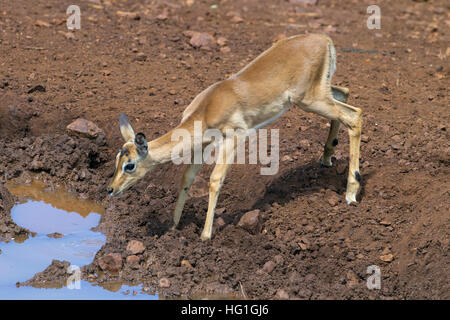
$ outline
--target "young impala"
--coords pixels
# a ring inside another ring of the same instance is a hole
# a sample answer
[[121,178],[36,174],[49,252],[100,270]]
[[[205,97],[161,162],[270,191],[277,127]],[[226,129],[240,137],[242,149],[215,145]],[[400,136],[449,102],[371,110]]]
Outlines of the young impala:
[[[217,82],[199,94],[185,110],[180,124],[164,135],[147,143],[143,133],[135,134],[126,115],[122,114],[119,119],[119,127],[125,143],[116,158],[114,178],[106,191],[112,196],[120,194],[134,184],[148,172],[156,166],[171,160],[172,150],[178,142],[170,139],[174,129],[185,129],[192,133],[195,121],[201,121],[203,130],[214,128],[220,130],[224,135],[222,147],[224,151],[221,155],[224,160],[234,156],[236,145],[232,139],[225,137],[225,129],[239,129],[248,130],[272,122],[290,106],[295,105],[305,111],[315,113],[331,120],[331,124],[321,161],[323,166],[332,166],[331,158],[338,143],[337,138],[340,122],[349,130],[350,154],[346,196],[347,203],[356,202],[356,195],[360,185],[359,156],[362,115],[361,109],[346,104],[349,90],[331,85],[331,80],[336,68],[336,52],[331,39],[325,35],[315,34],[294,36],[277,42],[236,74],[223,81]],[[209,201],[206,219],[201,239],[206,240],[211,238],[214,212],[219,193],[230,163],[226,161],[217,161],[210,177]],[[184,173],[178,199],[174,211],[173,228],[177,227],[189,189],[202,164],[190,164]],[[201,141],[206,145],[212,141]]]

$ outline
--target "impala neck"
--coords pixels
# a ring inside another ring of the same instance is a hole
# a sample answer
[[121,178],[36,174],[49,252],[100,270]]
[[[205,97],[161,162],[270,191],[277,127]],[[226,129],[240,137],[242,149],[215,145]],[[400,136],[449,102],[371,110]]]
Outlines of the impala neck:
[[152,166],[168,162],[172,160],[172,150],[181,143],[186,144],[182,146],[185,151],[188,147],[192,152],[193,146],[193,138],[187,141],[183,140],[177,140],[173,141],[171,140],[172,134],[175,129],[180,129],[180,127],[171,130],[167,133],[160,137],[149,142],[148,143],[148,156],[145,158],[149,166]]

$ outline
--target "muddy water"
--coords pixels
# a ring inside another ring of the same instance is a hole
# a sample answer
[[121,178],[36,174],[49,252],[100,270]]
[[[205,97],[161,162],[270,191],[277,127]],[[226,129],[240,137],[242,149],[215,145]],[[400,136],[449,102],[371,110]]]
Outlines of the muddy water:
[[104,235],[91,229],[97,226],[104,211],[104,208],[91,202],[78,199],[74,196],[61,190],[49,190],[39,180],[27,185],[17,185],[10,183],[7,188],[20,199],[11,210],[11,216],[15,223],[32,231],[34,236],[16,238],[7,243],[0,242],[0,299],[154,299],[158,297],[142,293],[141,286],[130,286],[119,283],[114,286],[101,287],[85,281],[79,282],[79,289],[65,286],[50,284],[46,288],[17,287],[16,283],[28,280],[51,264],[53,259],[69,261],[74,268],[89,264],[106,240]]

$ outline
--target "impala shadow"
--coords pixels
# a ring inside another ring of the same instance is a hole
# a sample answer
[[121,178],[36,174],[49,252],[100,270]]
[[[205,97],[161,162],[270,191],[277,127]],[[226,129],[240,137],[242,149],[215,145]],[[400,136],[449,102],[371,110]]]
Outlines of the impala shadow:
[[[263,196],[258,199],[253,205],[252,210],[257,209],[263,210],[275,202],[281,205],[285,204],[300,196],[306,197],[306,196],[326,190],[330,190],[335,192],[344,198],[346,189],[348,169],[348,165],[346,160],[333,160],[334,165],[330,168],[323,167],[316,161],[290,169],[284,171],[271,181],[269,183]],[[357,198],[359,203],[365,196],[365,186],[367,182],[376,171],[373,170],[362,173],[361,188]],[[345,170],[338,172],[338,168],[344,166]]]

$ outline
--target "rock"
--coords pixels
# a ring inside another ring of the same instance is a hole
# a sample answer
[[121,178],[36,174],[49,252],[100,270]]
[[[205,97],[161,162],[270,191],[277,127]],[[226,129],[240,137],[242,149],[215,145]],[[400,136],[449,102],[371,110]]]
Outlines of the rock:
[[227,53],[231,52],[231,49],[227,46],[220,48],[220,51],[223,53]]
[[134,12],[116,11],[116,14],[121,17],[124,17],[129,18],[135,20],[140,20],[140,16],[139,13],[135,12]]
[[76,40],[76,38],[73,32],[67,32],[59,31],[60,34],[61,32],[62,36],[63,34],[65,38],[71,40]]
[[126,259],[126,263],[133,266],[133,265],[137,265],[139,263],[140,259],[138,256],[134,255],[128,255]]
[[270,274],[274,269],[276,265],[276,263],[274,261],[270,260],[266,262],[263,267],[262,270]]
[[141,52],[142,53],[137,53],[137,54],[134,58],[133,60],[136,61],[146,61],[147,59],[147,55],[145,55],[145,54]]
[[56,238],[61,238],[64,236],[60,233],[56,232],[48,234],[47,235],[47,236],[53,238],[58,239]]
[[215,220],[217,226],[220,228],[224,227],[226,224],[226,223],[222,217],[220,217]]
[[288,155],[286,155],[282,157],[281,160],[283,162],[293,162],[294,160],[293,158]]
[[197,175],[189,191],[189,197],[197,198],[207,196],[209,193],[209,186],[208,182],[204,178],[199,175]]
[[193,267],[189,261],[187,260],[182,260],[181,262],[181,266],[186,267],[192,269],[193,269]]
[[42,27],[50,27],[50,24],[44,21],[40,20],[36,20],[34,24],[37,26]]
[[248,231],[249,233],[254,234],[261,232],[262,227],[262,223],[260,215],[260,210],[256,209],[257,210],[250,211],[244,214],[241,218],[237,225],[237,226],[242,228]]
[[231,22],[236,23],[241,23],[245,20],[244,19],[237,15],[236,15],[231,18]]
[[166,9],[164,9],[162,13],[157,16],[156,19],[162,21],[166,20],[168,17],[168,10]]
[[380,222],[381,225],[386,226],[390,226],[391,224],[391,222],[384,220]]
[[347,280],[346,284],[348,288],[352,288],[358,285],[359,283],[359,279],[357,275],[351,270],[349,270],[346,275]]
[[78,118],[73,122],[66,127],[69,133],[71,133],[80,136],[90,138],[95,138],[100,135],[104,135],[104,133],[102,129],[101,129],[96,125],[92,122],[88,120],[82,118]]
[[380,259],[385,262],[392,262],[394,258],[393,254],[388,254],[380,256]]
[[135,255],[144,252],[146,248],[144,244],[140,241],[135,240],[131,240],[128,244],[126,250],[130,252]]
[[218,37],[217,40],[217,44],[222,47],[226,46],[226,45],[228,42],[228,40],[224,37]]
[[274,257],[275,262],[277,265],[281,265],[284,261],[284,259],[282,255],[280,254],[275,256]]
[[122,258],[121,254],[117,253],[109,253],[98,260],[99,267],[104,271],[118,272],[122,267]]
[[37,91],[40,92],[46,92],[46,88],[43,86],[41,85],[37,85],[35,86],[28,91],[27,93],[30,94]]
[[370,137],[367,135],[361,135],[361,142],[366,143],[368,143],[370,141]]
[[189,42],[194,48],[198,48],[206,50],[211,50],[215,45],[215,40],[213,36],[207,33],[198,32],[194,31],[185,31],[184,34],[191,37]]
[[169,288],[170,286],[170,282],[168,278],[161,278],[159,281],[159,286],[162,288]]
[[336,193],[332,192],[331,192],[327,194],[327,201],[332,207],[336,206],[339,202],[340,198]]
[[42,161],[39,160],[38,156],[36,156],[33,160],[30,165],[31,170],[35,171],[39,171],[44,169],[44,165]]
[[288,300],[289,298],[289,294],[284,290],[283,289],[279,289],[278,291],[277,289],[277,292],[275,296],[276,299],[284,300]]

